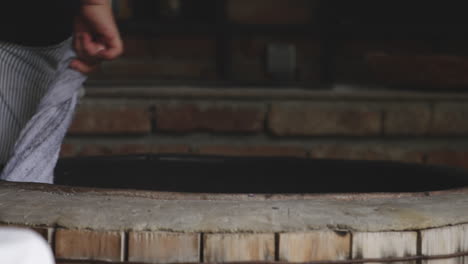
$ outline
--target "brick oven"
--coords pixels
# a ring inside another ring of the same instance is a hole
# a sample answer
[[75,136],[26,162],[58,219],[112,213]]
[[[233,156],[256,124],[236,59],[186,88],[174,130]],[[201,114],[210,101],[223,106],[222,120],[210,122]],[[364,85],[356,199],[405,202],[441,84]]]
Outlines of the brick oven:
[[[128,1],[115,1],[126,46],[126,54],[119,60],[108,63],[88,82],[85,95],[63,147],[62,157],[74,157],[129,154],[170,154],[254,156],[277,156],[398,161],[467,167],[468,134],[466,97],[466,44],[464,16],[458,14],[464,7],[455,5],[411,4],[401,1],[345,3],[336,1],[298,0],[263,0],[199,1],[195,4],[177,0],[171,1],[141,1],[132,8]],[[271,69],[283,70],[285,75],[276,75]]]
[[[331,263],[335,264],[392,262],[418,264],[468,263],[468,192],[465,175],[468,168],[468,42],[467,21],[462,3],[411,3],[400,1],[278,0],[114,0],[113,4],[127,48],[122,58],[105,64],[86,84],[86,90],[62,148],[60,164],[61,185],[0,183],[0,225],[33,228],[50,243],[59,264],[144,263]],[[302,178],[294,178],[295,169],[277,170],[257,178],[236,170],[253,161],[280,165],[287,160],[289,165],[309,164]],[[220,160],[248,162],[241,165],[231,164],[230,170],[212,170],[211,181],[194,181],[195,171],[190,165],[176,176],[171,174],[183,161],[215,166]],[[240,187],[258,186],[303,187],[275,192],[240,189],[220,191],[209,183],[233,183],[241,175]],[[328,162],[336,162],[369,169],[363,174],[344,167],[330,179],[310,167]],[[167,186],[186,186],[188,190],[151,188],[147,181],[158,182],[162,169],[169,180]],[[79,181],[92,179],[109,184],[94,186]],[[274,177],[275,172],[283,172],[283,184]],[[131,182],[120,182],[119,174],[125,173]],[[315,177],[329,180],[322,189]],[[207,187],[201,191],[190,189],[196,185]]]

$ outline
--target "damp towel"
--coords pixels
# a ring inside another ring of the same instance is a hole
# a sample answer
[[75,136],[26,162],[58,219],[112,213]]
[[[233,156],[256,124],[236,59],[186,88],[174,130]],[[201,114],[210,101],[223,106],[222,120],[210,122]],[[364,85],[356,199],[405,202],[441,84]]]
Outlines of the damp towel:
[[71,46],[71,41],[67,40],[64,45],[66,50],[61,54],[62,58],[56,63],[56,69],[48,84],[45,91],[45,95],[41,98],[34,114],[22,129],[17,139],[9,159],[0,177],[1,180],[20,182],[53,183],[54,178],[53,173],[59,155],[61,144],[72,119],[77,103],[79,91],[83,83],[87,79],[84,75],[70,68],[69,65],[75,54]]

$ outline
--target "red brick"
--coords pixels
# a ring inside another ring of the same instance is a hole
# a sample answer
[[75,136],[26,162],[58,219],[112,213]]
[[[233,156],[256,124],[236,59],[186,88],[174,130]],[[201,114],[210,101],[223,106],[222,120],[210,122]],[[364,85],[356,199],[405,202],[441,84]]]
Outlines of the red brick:
[[345,260],[349,258],[351,245],[351,234],[340,234],[330,231],[313,231],[315,232],[293,233],[281,233],[279,237],[279,260],[281,261],[293,263],[301,263],[315,261],[340,260]]
[[79,108],[75,116],[72,124],[69,130],[70,134],[139,134],[145,134],[151,132],[151,119],[149,110],[143,107],[127,106],[111,107],[89,106]]
[[215,61],[205,60],[193,60],[162,59],[158,60],[118,60],[104,64],[99,75],[94,78],[112,78],[116,80],[122,80],[144,78],[167,78],[171,79],[175,78],[194,79],[215,79],[216,73],[216,68]]
[[384,130],[385,135],[424,135],[428,133],[430,125],[431,119],[431,111],[429,105],[425,104],[403,104],[399,105],[396,105],[393,107],[385,109]]
[[171,35],[166,35],[154,37],[140,36],[123,36],[123,40],[125,49],[123,56],[125,58],[134,58],[146,60],[153,59],[165,59],[169,58],[174,59],[203,59],[205,60],[211,58],[214,62],[216,54],[216,40],[214,37],[204,36]]
[[461,151],[442,150],[438,151],[434,151],[427,153],[427,164],[443,165],[456,167],[460,167],[468,169],[468,152]]
[[468,85],[468,77],[466,73],[468,70],[468,59],[462,57],[452,56],[426,55],[400,55],[378,54],[368,54],[366,60],[376,78],[376,79],[388,84],[395,85],[405,85],[403,84],[433,87],[440,87],[441,89],[449,87],[464,87]]
[[254,24],[302,24],[310,22],[314,17],[314,11],[317,6],[318,1],[302,0],[291,0],[287,1],[281,0],[229,0],[227,4],[228,6],[228,16],[231,21],[235,23]]
[[180,35],[176,36],[172,35],[170,36],[163,36],[152,39],[152,52],[156,58],[188,59],[201,59],[205,60],[210,59],[215,61],[216,51],[216,39],[213,37]]
[[244,133],[260,132],[263,130],[264,116],[264,110],[260,107],[251,107],[224,105],[181,104],[175,105],[161,105],[157,106],[155,115],[157,131],[188,132],[195,132],[199,131],[214,132],[246,132]]
[[200,259],[200,234],[159,232],[129,232],[129,255],[129,261],[135,262],[158,263],[198,263]]
[[373,54],[406,55],[425,54],[431,54],[433,51],[433,45],[427,41],[413,40],[404,40],[396,39],[392,40],[386,39],[385,41],[379,40],[347,40],[342,42],[336,50],[336,55],[333,62],[335,69],[334,75],[339,81],[350,82],[371,83],[373,84],[382,82],[375,73],[368,59]]
[[342,57],[352,57],[356,58],[365,59],[367,54],[383,53],[388,54],[429,54],[433,52],[433,45],[427,41],[417,40],[389,39],[381,40],[357,39],[344,40],[337,50],[337,54]]
[[55,253],[57,258],[62,259],[89,260],[117,261],[121,261],[122,255],[121,249],[122,243],[122,236],[120,232],[100,232],[81,230],[73,230],[57,229],[55,236]]
[[316,136],[333,135],[362,136],[379,135],[381,132],[381,127],[382,115],[380,111],[362,108],[356,105],[337,106],[333,104],[320,104],[316,103],[312,104],[286,103],[279,103],[273,105],[268,118],[268,125],[270,130],[274,135],[281,136]]
[[77,153],[77,146],[73,144],[68,143],[64,143],[61,145],[60,156],[62,158],[72,157],[75,156]]
[[434,113],[433,122],[430,131],[431,135],[464,135],[468,134],[468,105],[465,103],[455,103],[441,103],[436,105],[434,109]]
[[204,238],[204,253],[205,261],[211,263],[234,262],[249,262],[267,261],[269,262],[274,261],[275,255],[275,239],[274,234],[206,234]]
[[210,146],[205,146],[199,147],[197,153],[204,155],[211,155],[234,156],[257,156],[272,157],[276,156],[299,157],[306,157],[308,152],[304,149],[299,147],[277,146],[238,146],[216,145],[212,145]]
[[344,145],[320,145],[312,148],[310,152],[310,157],[320,159],[333,159],[356,160],[381,160],[396,161],[412,163],[423,163],[424,153],[410,150],[394,149],[376,146],[374,147]]

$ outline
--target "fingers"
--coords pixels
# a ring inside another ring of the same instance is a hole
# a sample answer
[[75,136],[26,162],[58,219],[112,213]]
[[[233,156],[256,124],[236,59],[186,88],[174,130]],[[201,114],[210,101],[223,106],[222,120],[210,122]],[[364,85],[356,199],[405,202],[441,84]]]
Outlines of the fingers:
[[86,56],[92,57],[96,57],[99,53],[100,52],[105,49],[105,46],[103,44],[93,41],[90,34],[88,33],[83,33],[81,39],[83,51],[85,52]]
[[80,32],[75,35],[74,46],[75,51],[77,54],[77,59],[71,62],[70,67],[84,74],[89,74],[96,71],[99,67],[102,60],[99,55],[100,52],[106,48],[103,45],[94,41],[89,33],[85,32]]
[[99,69],[99,64],[89,64],[85,62],[78,59],[74,59],[70,64],[70,68],[71,68],[82,73],[87,75],[96,71]]
[[99,57],[100,57],[105,60],[111,60],[115,59],[120,56],[123,52],[123,44],[121,39],[119,35],[108,38],[107,40],[104,40],[105,48],[99,51]]
[[75,36],[74,45],[75,50],[79,58],[90,63],[94,63],[100,60],[99,55],[100,52],[105,49],[104,45],[101,44],[94,41],[93,40],[90,34],[85,32],[80,32]]

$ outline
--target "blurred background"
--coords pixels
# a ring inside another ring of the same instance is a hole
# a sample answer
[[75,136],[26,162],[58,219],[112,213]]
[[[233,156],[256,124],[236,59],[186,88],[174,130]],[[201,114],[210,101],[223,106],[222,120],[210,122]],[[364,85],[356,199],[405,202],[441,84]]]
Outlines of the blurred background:
[[118,60],[106,63],[86,84],[86,91],[62,149],[62,157],[71,157],[146,153],[230,155],[241,156],[287,156],[321,158],[383,160],[452,165],[468,168],[468,32],[468,18],[463,12],[468,9],[460,2],[298,0],[113,0],[113,6],[126,47],[125,54]]

